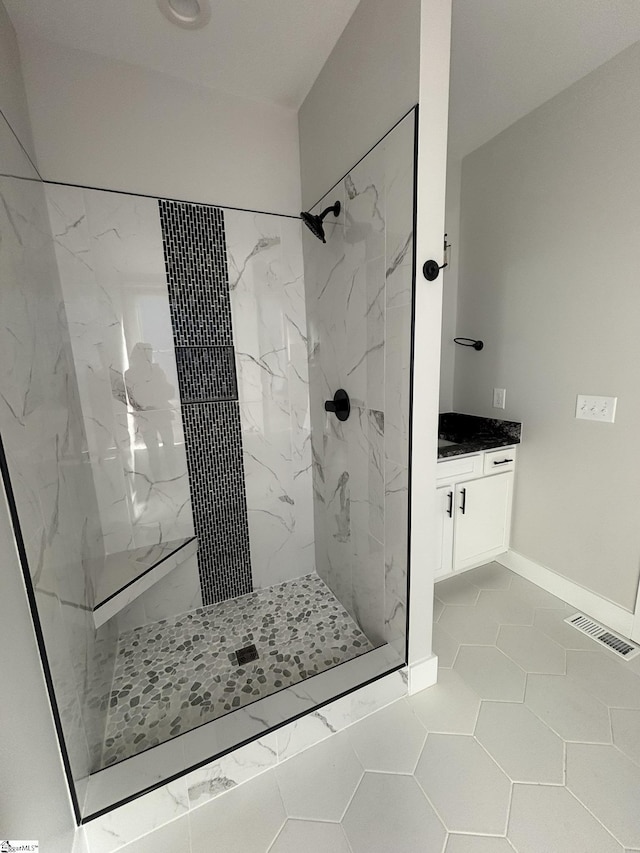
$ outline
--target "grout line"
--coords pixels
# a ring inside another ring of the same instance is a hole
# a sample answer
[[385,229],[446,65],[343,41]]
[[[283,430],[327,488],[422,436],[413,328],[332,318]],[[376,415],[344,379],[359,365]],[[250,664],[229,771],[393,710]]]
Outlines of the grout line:
[[603,828],[612,839],[619,844],[625,850],[625,844],[620,840],[617,837],[609,827],[594,813],[589,808],[570,788],[565,786],[567,793],[575,799],[577,803],[583,807]]

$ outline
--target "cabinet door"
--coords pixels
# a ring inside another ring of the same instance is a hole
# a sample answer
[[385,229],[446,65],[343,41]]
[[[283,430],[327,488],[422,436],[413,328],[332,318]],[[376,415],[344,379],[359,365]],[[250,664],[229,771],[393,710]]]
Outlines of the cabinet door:
[[489,559],[507,549],[509,537],[513,473],[506,473],[459,484],[456,488],[455,516],[454,570],[459,570],[482,562],[484,558]]
[[437,545],[438,549],[435,576],[437,578],[450,573],[453,568],[453,536],[455,505],[455,486],[446,486],[436,489],[437,501]]

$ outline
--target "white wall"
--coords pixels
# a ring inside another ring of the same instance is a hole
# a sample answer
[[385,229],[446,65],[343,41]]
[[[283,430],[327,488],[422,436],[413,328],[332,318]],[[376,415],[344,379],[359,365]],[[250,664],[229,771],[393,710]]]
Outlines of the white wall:
[[35,158],[24,85],[20,71],[20,61],[18,45],[13,27],[3,4],[0,0],[0,108],[31,158]]
[[435,681],[433,660],[429,661],[432,647],[433,581],[436,562],[436,479],[438,412],[443,276],[428,283],[420,272],[425,261],[432,258],[442,264],[445,203],[451,24],[451,0],[421,0],[420,37],[419,122],[417,205],[414,365],[412,477],[411,486],[411,558],[409,628],[410,691],[414,691]]
[[447,164],[446,198],[445,211],[445,230],[450,247],[448,265],[443,274],[442,344],[441,351],[439,408],[441,413],[451,411],[453,407],[454,376],[456,349],[453,339],[456,335],[459,266],[460,240],[460,205],[462,164],[461,160],[450,157]]
[[37,39],[23,39],[20,48],[36,150],[41,173],[46,180],[74,183],[109,189],[297,215],[300,209],[300,188],[297,120],[295,111],[259,101],[251,101],[122,62]]
[[[23,582],[3,490],[0,486],[0,573],[2,577],[2,593],[0,597],[0,621],[3,639],[0,649],[0,681],[5,688],[0,733],[0,824],[3,836],[15,839],[40,839],[43,847],[56,853],[70,850],[74,827],[70,802]],[[32,143],[14,31],[0,1],[0,108],[11,122],[23,145],[29,150]]]
[[393,3],[388,0],[361,0],[299,111],[299,121],[303,207],[307,209],[318,201],[418,100],[419,70],[420,0],[404,0],[400,3]]
[[[458,411],[522,420],[523,434],[516,489],[512,549],[631,611],[634,607],[640,560],[640,483],[637,454],[640,395],[638,391],[640,296],[637,273],[640,268],[640,171],[637,164],[640,135],[640,44],[634,45],[509,128],[463,160],[458,333],[484,338],[485,350],[456,353],[454,406]],[[615,425],[574,419],[577,393],[618,396],[618,410]],[[492,387],[506,387],[506,411],[491,408]]]

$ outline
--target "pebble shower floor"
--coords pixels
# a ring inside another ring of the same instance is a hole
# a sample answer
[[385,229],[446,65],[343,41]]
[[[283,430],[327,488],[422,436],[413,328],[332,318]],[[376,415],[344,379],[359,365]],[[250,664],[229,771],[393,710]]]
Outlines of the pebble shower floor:
[[[120,635],[100,770],[246,705],[371,650],[373,646],[319,576],[312,574],[237,598],[205,607],[142,627]],[[259,656],[258,661],[242,666],[238,665],[235,651],[255,643]]]

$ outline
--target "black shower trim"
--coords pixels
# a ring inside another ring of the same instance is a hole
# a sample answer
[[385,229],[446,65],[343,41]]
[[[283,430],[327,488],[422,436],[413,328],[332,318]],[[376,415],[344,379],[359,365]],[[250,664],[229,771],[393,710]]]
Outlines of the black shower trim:
[[[408,116],[415,111],[416,133],[416,146],[414,152],[414,176],[417,175],[417,135],[418,113],[418,104],[416,104],[404,113],[386,133],[359,158],[342,177],[333,184],[308,210],[311,211],[344,180],[359,164],[363,160]],[[416,218],[415,191],[414,193],[414,223]],[[417,183],[414,179],[414,184],[417,188]]]
[[419,123],[419,105],[414,106],[414,129],[413,224],[411,318],[410,365],[409,375],[410,379],[409,391],[408,470],[407,535],[407,594],[406,617],[405,662],[408,666],[409,648],[409,618],[411,595],[411,582],[412,566],[411,555],[412,521],[413,441],[414,377],[415,347],[416,287],[417,253],[417,194]]
[[46,686],[59,745],[76,823],[80,826],[82,819],[69,754],[67,750],[59,709],[55,693],[52,675],[44,639],[44,635],[37,607],[27,555],[2,437],[0,436],[0,471],[8,506],[24,582]]

